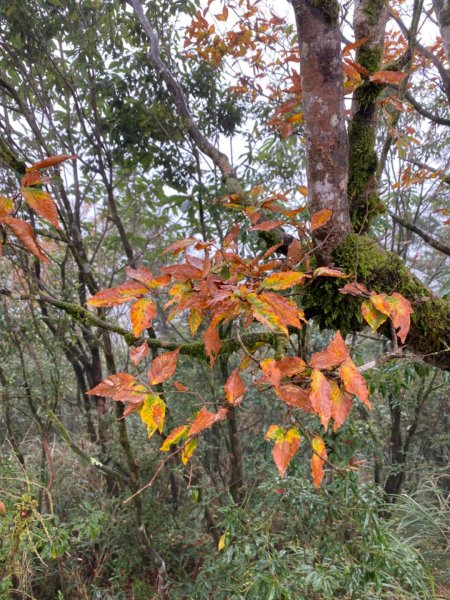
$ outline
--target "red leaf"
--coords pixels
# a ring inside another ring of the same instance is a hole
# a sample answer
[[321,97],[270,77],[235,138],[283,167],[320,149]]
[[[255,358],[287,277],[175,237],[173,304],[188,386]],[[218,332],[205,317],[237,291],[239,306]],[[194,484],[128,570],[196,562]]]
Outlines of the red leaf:
[[236,368],[232,372],[224,386],[225,393],[227,402],[232,405],[235,406],[239,405],[242,401],[245,391],[245,386],[240,376],[238,368]]
[[152,325],[152,320],[157,316],[157,309],[155,304],[148,298],[144,297],[137,300],[132,304],[130,311],[130,317],[132,325],[133,335],[138,338],[142,333]]
[[257,224],[249,228],[248,227],[248,231],[269,231],[274,229],[285,223],[285,221],[283,220],[277,220],[273,221],[267,221],[260,223]]
[[116,287],[103,290],[97,293],[87,301],[87,304],[96,307],[109,307],[132,301],[133,300],[149,292],[148,288],[143,284],[136,282],[128,282]]
[[16,237],[20,240],[24,247],[37,257],[40,260],[45,263],[49,262],[47,258],[43,253],[37,242],[31,225],[19,219],[9,216],[2,217],[2,222],[8,225]]
[[323,226],[331,219],[332,211],[328,209],[322,209],[313,214],[311,221],[310,230],[312,232],[319,228]]
[[57,209],[49,193],[40,188],[28,187],[21,187],[21,193],[28,205],[40,216],[51,223],[56,228],[61,229],[60,225],[59,225]]
[[25,170],[28,172],[48,168],[54,166],[68,160],[74,159],[78,158],[78,155],[61,155],[57,156],[52,156],[33,164]]
[[153,360],[148,374],[148,378],[150,385],[157,385],[167,380],[175,373],[177,365],[180,349],[178,348],[172,351],[167,352],[158,356]]
[[329,369],[337,366],[340,364],[349,356],[348,349],[339,331],[338,331],[326,350],[314,354],[310,362],[311,367],[318,369]]
[[311,470],[313,478],[314,485],[317,489],[319,487],[323,479],[324,475],[324,462],[327,458],[327,454],[324,442],[320,437],[316,436],[313,440],[312,443],[313,454],[311,460]]
[[315,412],[320,418],[322,424],[327,431],[329,421],[331,416],[332,402],[332,396],[330,384],[328,380],[320,370],[313,369],[311,376],[311,391],[309,397],[310,402]]
[[189,430],[188,436],[191,437],[210,427],[215,423],[225,418],[228,411],[228,408],[222,408],[216,413],[212,413],[208,411],[204,406],[196,415],[196,417]]
[[357,396],[370,410],[371,408],[367,386],[364,378],[358,370],[356,366],[349,357],[340,367],[339,372],[346,391]]
[[137,347],[131,348],[130,352],[130,356],[132,363],[136,366],[149,355],[149,348],[147,342],[145,342]]
[[212,367],[219,352],[222,346],[219,335],[215,326],[211,324],[204,333],[203,338],[206,352],[210,360],[210,366]]

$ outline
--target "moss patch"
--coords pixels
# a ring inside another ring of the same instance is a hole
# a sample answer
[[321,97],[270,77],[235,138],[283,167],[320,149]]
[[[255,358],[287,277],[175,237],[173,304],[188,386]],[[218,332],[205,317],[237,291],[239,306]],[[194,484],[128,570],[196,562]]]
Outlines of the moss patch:
[[[364,283],[370,291],[390,293],[398,291],[412,303],[414,310],[411,320],[411,327],[406,343],[410,350],[425,357],[427,361],[441,368],[450,370],[450,303],[436,296],[413,275],[398,256],[383,249],[370,237],[351,234],[340,244],[334,256],[335,264],[350,274],[355,274],[358,281]],[[319,280],[310,288],[308,296],[305,300],[305,311],[308,317],[314,317],[321,328],[338,329],[344,334],[361,329],[367,325],[363,322],[360,309],[361,299],[340,294],[338,290],[345,284],[341,280]],[[380,331],[389,336],[389,329]]]
[[310,0],[311,6],[320,11],[326,21],[330,25],[336,25],[338,22],[340,11],[340,6],[338,2],[334,0]]

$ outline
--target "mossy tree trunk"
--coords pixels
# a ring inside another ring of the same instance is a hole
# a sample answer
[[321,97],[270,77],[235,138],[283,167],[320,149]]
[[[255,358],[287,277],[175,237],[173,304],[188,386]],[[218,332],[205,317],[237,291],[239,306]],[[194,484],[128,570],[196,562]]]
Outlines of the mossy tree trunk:
[[[439,368],[450,369],[450,306],[448,302],[437,297],[415,277],[398,256],[384,250],[375,240],[364,234],[370,224],[370,219],[380,210],[375,177],[377,162],[375,147],[376,125],[376,101],[381,88],[369,82],[364,83],[355,94],[352,118],[348,137],[344,126],[344,111],[338,6],[334,0],[293,0],[298,30],[302,76],[303,111],[307,136],[308,178],[311,212],[324,208],[332,209],[333,215],[324,234],[315,238],[318,260],[333,263],[366,284],[369,290],[388,293],[398,292],[411,301],[415,310],[407,342],[408,348]],[[305,301],[307,314],[315,318],[322,327],[339,329],[344,333],[361,329],[364,325],[360,309],[361,299],[340,295],[341,281],[316,282]],[[371,72],[378,70],[382,64],[387,7],[382,0],[360,0],[355,7],[355,37],[369,37],[367,43],[358,50],[357,60]],[[335,159],[336,148],[348,149],[350,161]],[[326,115],[333,118],[337,126],[331,127]],[[390,329],[386,328],[386,335],[391,336]]]

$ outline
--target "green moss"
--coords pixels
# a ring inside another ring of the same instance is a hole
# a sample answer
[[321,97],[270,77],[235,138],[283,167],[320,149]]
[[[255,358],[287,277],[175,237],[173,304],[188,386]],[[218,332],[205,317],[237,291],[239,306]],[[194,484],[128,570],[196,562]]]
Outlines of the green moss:
[[371,25],[376,25],[380,16],[380,11],[384,8],[386,4],[385,0],[372,0],[369,2],[365,2],[363,6],[363,11],[369,20]]
[[325,19],[328,24],[332,25],[336,25],[338,22],[340,11],[340,7],[339,3],[335,0],[310,0],[311,6],[319,10]]
[[412,303],[414,310],[411,320],[411,328],[406,342],[416,353],[433,356],[433,362],[441,367],[450,368],[450,355],[448,343],[450,339],[450,306],[448,302],[436,296],[414,276],[398,256],[381,248],[374,240],[367,236],[359,236],[351,233],[340,245],[334,255],[336,264],[348,273],[356,274],[357,280],[364,282],[370,291],[383,292],[387,293],[398,292]]
[[384,50],[382,45],[370,46],[363,45],[358,52],[358,62],[363,66],[371,73],[373,73],[379,70],[382,63]]
[[367,230],[373,217],[378,214],[382,213],[385,209],[378,196],[375,177],[378,163],[375,147],[375,128],[362,113],[355,113],[349,131],[349,143],[350,147],[349,162],[349,173],[348,192],[352,225],[356,231],[363,232]]

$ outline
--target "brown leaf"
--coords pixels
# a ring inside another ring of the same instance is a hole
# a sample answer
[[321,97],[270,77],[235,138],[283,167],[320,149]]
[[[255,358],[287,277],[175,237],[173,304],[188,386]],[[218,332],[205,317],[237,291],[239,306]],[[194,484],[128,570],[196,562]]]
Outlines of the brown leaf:
[[135,377],[127,373],[117,373],[109,376],[96,386],[87,392],[87,394],[105,397],[109,397],[116,401],[129,402],[136,404],[142,403],[148,393],[148,391],[146,387],[138,383]]
[[339,289],[339,292],[343,294],[347,294],[355,296],[368,296],[368,291],[364,284],[359,283],[355,282],[351,282]]
[[275,391],[281,400],[290,406],[301,409],[309,413],[313,413],[315,412],[311,404],[309,397],[309,391],[292,383],[286,383],[280,385]]
[[232,405],[235,406],[239,405],[242,401],[245,391],[245,386],[240,376],[238,369],[236,367],[228,378],[224,386],[225,393],[227,402]]
[[347,278],[351,276],[349,275],[348,275],[337,269],[330,268],[326,267],[318,267],[313,273],[313,277],[315,278],[319,276],[324,276],[340,278]]
[[177,365],[180,349],[179,348],[159,355],[153,360],[148,374],[148,380],[150,385],[157,385],[167,380],[175,373]]
[[0,513],[5,514],[6,514],[7,510],[6,511],[6,507],[3,501],[0,501]]

